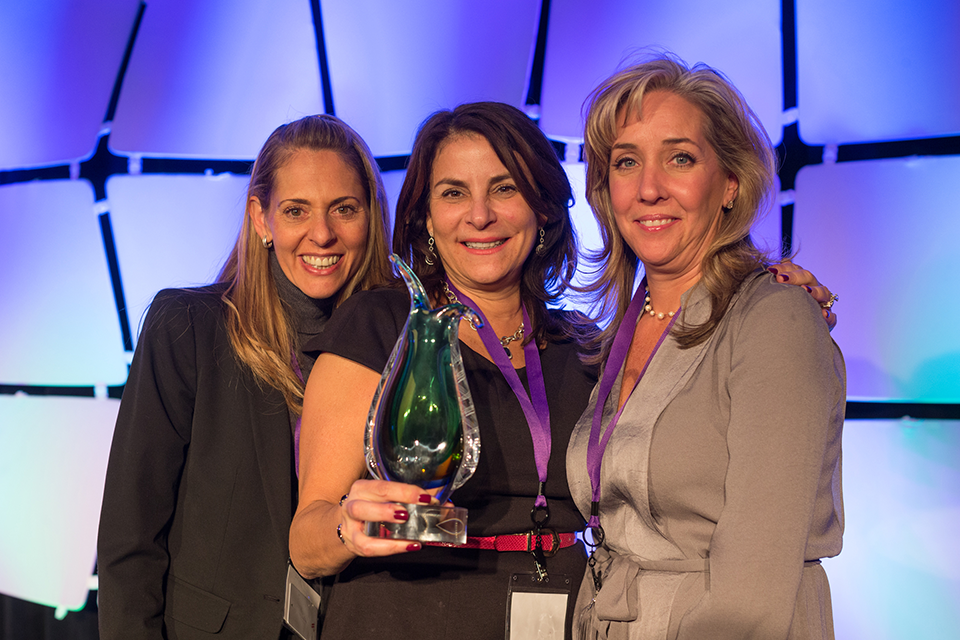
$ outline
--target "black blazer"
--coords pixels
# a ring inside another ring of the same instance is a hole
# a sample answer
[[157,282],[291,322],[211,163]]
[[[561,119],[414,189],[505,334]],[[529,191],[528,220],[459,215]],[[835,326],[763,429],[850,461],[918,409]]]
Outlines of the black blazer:
[[270,639],[280,637],[290,522],[295,508],[296,484],[292,463],[293,451],[289,415],[281,393],[261,386],[236,357],[226,334],[220,284],[197,289],[160,291],[149,309],[122,399],[107,470],[98,541],[100,634],[102,640],[147,638],[194,639]]

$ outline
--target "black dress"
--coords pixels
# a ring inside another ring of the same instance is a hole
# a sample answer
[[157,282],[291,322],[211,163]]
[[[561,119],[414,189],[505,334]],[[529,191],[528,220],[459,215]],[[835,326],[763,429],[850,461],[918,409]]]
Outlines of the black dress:
[[[536,569],[530,553],[424,547],[421,551],[384,558],[356,558],[325,592],[322,636],[327,639],[389,637],[405,638],[448,637],[485,639],[503,637],[509,579],[514,573],[531,573]],[[468,535],[476,537],[531,531],[531,512],[539,484],[530,432],[520,405],[498,367],[460,342],[461,351],[478,418],[481,437],[481,454],[476,474],[451,496],[455,505],[469,509]],[[549,526],[558,532],[581,531],[585,524],[570,496],[566,478],[565,453],[571,432],[596,382],[596,371],[581,364],[576,343],[552,343],[540,352],[551,419],[552,450],[545,493],[550,509]],[[382,371],[410,310],[409,297],[405,291],[386,289],[355,294],[332,316],[321,336],[303,347],[337,354],[377,371]],[[568,576],[572,595],[568,607],[568,627],[574,599],[585,569],[586,555],[581,542],[546,560],[551,579]],[[526,388],[526,370],[516,370]]]

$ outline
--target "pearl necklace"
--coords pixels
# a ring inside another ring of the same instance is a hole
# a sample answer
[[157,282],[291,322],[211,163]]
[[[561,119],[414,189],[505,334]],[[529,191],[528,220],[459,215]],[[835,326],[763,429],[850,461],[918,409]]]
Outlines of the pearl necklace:
[[658,320],[662,320],[666,317],[672,318],[676,313],[672,311],[666,313],[662,312],[656,312],[653,308],[651,302],[651,298],[648,291],[643,302],[645,302],[644,311],[648,313],[651,316],[655,316]]
[[[512,335],[499,337],[499,341],[505,352],[508,358],[512,360],[512,355],[508,346],[511,343],[522,339],[524,335],[524,324],[521,320],[519,327]],[[442,283],[444,293],[450,303],[456,304],[460,304],[460,302],[455,294],[450,289],[444,280]],[[477,327],[470,323],[470,327],[477,332]]]

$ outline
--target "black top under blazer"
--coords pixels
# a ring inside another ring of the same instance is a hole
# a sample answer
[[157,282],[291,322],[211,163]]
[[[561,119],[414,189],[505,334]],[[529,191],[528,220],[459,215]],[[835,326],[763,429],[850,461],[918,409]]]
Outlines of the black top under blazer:
[[280,391],[260,386],[249,369],[236,359],[224,325],[223,284],[195,289],[160,291],[148,312],[123,395],[107,471],[98,542],[100,636],[102,640],[154,638],[187,639],[274,639],[283,635],[282,610],[288,550],[288,533],[295,507],[296,485],[289,414]]

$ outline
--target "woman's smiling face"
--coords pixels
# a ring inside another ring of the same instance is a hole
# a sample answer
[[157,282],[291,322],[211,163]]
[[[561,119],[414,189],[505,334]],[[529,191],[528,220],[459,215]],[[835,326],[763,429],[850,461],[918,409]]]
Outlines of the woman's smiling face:
[[738,184],[736,177],[721,170],[716,154],[705,138],[703,113],[687,100],[669,91],[655,91],[645,95],[642,102],[642,119],[635,113],[621,114],[622,122],[611,152],[609,180],[610,195],[617,226],[624,239],[644,265],[647,271],[674,275],[699,273],[701,261],[716,234],[724,204],[735,198]]
[[467,291],[497,291],[518,286],[522,273],[523,265],[533,248],[538,235],[538,218],[519,191],[515,181],[485,137],[474,134],[461,134],[450,138],[440,147],[432,167],[427,228],[435,240],[436,248],[448,276],[456,286]]
[[251,198],[250,214],[259,235],[273,241],[277,259],[286,277],[310,298],[320,299],[334,297],[361,267],[366,249],[369,220],[367,197],[359,176],[334,150],[298,149],[278,171],[271,199],[265,209],[256,197]]

